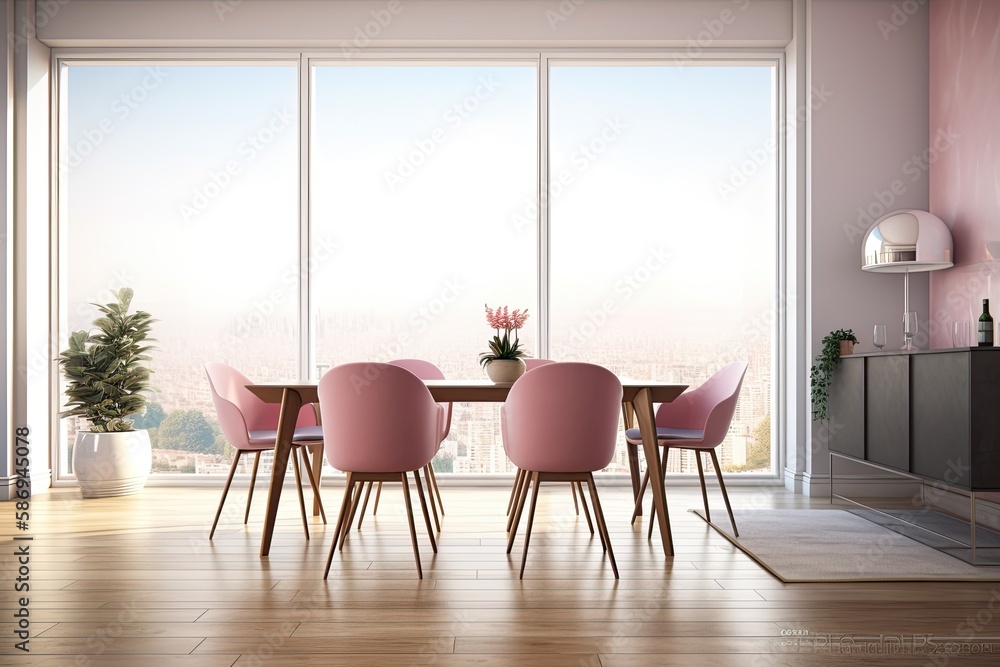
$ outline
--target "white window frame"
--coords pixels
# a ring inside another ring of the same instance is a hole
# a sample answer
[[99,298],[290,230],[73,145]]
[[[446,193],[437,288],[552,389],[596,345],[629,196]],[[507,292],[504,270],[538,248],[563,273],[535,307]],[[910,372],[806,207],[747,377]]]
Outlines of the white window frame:
[[[571,63],[664,66],[682,62],[689,65],[768,65],[774,68],[775,77],[776,201],[775,265],[772,334],[772,382],[771,386],[772,470],[767,473],[744,473],[730,478],[732,483],[782,483],[788,444],[784,426],[787,407],[782,399],[788,370],[786,309],[779,306],[787,300],[790,288],[787,267],[788,216],[786,208],[787,150],[784,126],[787,82],[784,48],[738,50],[706,48],[696,56],[681,49],[622,49],[582,48],[537,50],[490,48],[437,49],[372,49],[349,54],[329,49],[298,50],[278,49],[91,49],[53,48],[51,66],[51,208],[52,212],[51,319],[57,330],[51,333],[54,340],[66,326],[65,305],[61,301],[65,285],[61,255],[65,218],[59,194],[58,149],[62,118],[63,63],[90,64],[108,63],[174,65],[221,64],[297,64],[299,79],[299,263],[308,268],[310,251],[309,170],[310,125],[312,121],[311,76],[313,65],[412,63],[533,63],[537,69],[538,210],[537,239],[537,295],[539,316],[535,320],[539,357],[549,353],[549,280],[550,238],[548,196],[548,81],[551,66]],[[307,272],[299,287],[299,375],[308,379],[314,366],[314,334],[311,313],[310,279]],[[75,485],[74,475],[62,474],[59,413],[62,398],[58,365],[50,365],[52,394],[50,406],[50,456],[53,472],[53,486]],[[216,485],[216,475],[172,475],[149,478],[153,485]],[[673,482],[694,483],[691,475],[668,475]],[[628,475],[612,474],[604,478],[626,485]],[[476,483],[478,475],[462,476],[463,482]]]

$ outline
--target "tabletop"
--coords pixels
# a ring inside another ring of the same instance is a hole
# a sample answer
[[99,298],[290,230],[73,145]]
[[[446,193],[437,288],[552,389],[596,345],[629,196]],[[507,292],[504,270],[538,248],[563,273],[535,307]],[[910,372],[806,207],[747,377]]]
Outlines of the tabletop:
[[[513,383],[494,383],[488,380],[425,380],[424,382],[437,402],[504,402]],[[271,382],[248,385],[250,391],[266,402],[280,403],[285,389],[297,392],[304,403],[318,403],[317,386],[316,382],[304,382],[292,380],[287,382]],[[642,389],[648,389],[653,403],[671,402],[686,389],[689,385],[629,379],[620,379],[623,386],[623,402],[632,402]]]

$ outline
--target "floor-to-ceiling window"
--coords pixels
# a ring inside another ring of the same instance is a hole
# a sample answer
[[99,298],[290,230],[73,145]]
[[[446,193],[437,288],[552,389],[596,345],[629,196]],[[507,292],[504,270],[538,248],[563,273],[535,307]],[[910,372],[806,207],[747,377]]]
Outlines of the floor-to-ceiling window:
[[[537,200],[537,68],[534,63],[389,62],[364,64],[322,63],[312,68],[312,113],[310,121],[310,217],[312,248],[311,296],[316,363],[327,366],[351,361],[423,358],[437,364],[448,377],[483,377],[477,360],[493,332],[486,324],[484,305],[536,310],[536,225],[523,229],[511,224],[509,214]],[[443,471],[490,473],[510,470],[500,442],[496,405],[470,403],[454,410],[451,434],[434,462]],[[533,325],[521,333],[527,350],[537,354]]]
[[[346,361],[417,357],[432,360],[451,378],[482,378],[477,358],[490,336],[484,305],[531,309],[521,338],[531,355],[601,363],[624,375],[698,384],[731,359],[751,361],[738,412],[721,457],[729,471],[768,471],[773,463],[770,430],[777,233],[776,62],[655,59],[460,58],[312,58],[303,77],[296,62],[198,63],[63,60],[60,70],[60,336],[88,326],[95,313],[88,303],[108,300],[110,290],[124,284],[136,290],[135,305],[157,316],[153,401],[139,424],[151,428],[157,473],[215,473],[229,466],[201,364],[210,360],[227,361],[257,381],[307,375]],[[435,462],[440,470],[467,473],[507,472],[494,405],[456,405],[452,433]],[[61,473],[67,473],[75,422],[61,431]],[[676,457],[669,470],[687,472],[689,461]],[[623,452],[608,470],[624,471]]]
[[[90,328],[97,311],[90,303],[107,303],[119,286],[131,287],[136,294],[132,305],[154,315],[153,387],[147,412],[136,424],[150,429],[154,452],[153,467],[157,473],[215,473],[228,471],[230,457],[219,429],[202,364],[213,359],[236,365],[257,381],[286,378],[297,373],[298,363],[298,84],[296,63],[233,64],[204,62],[192,64],[108,62],[63,63],[60,73],[59,193],[61,346],[68,332]],[[73,437],[84,421],[65,422],[60,437],[60,471],[68,472]]]
[[[727,471],[769,471],[772,451],[770,431],[777,205],[776,68],[770,63],[683,62],[665,61],[633,62],[553,61],[549,76],[550,345],[554,359],[600,362],[621,375],[698,385],[727,362],[743,358],[750,362],[729,436],[720,448],[720,461]],[[695,471],[693,452],[674,452],[668,462],[668,472]],[[627,471],[627,459],[622,445],[611,469]]]

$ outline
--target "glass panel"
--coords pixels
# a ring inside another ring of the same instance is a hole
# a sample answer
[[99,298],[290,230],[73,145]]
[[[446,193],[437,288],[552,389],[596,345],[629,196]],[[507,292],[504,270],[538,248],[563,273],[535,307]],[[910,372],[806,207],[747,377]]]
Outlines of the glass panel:
[[[298,180],[297,67],[293,64],[269,66],[191,65],[119,65],[68,64],[62,69],[60,180],[62,346],[71,330],[90,329],[97,310],[90,303],[110,301],[111,291],[127,285],[135,290],[134,306],[155,316],[154,336],[158,341],[151,364],[155,390],[147,414],[136,423],[151,429],[155,473],[226,473],[232,453],[220,434],[203,365],[206,361],[221,361],[237,367],[256,382],[297,376]],[[60,471],[67,474],[74,434],[86,422],[63,420]]]
[[[310,175],[312,296],[316,362],[321,368],[352,361],[386,361],[396,358],[422,358],[437,364],[448,378],[485,378],[477,359],[494,333],[485,322],[484,304],[530,310],[531,315],[519,338],[530,354],[536,355],[536,206],[537,171],[536,68],[528,65],[447,64],[414,63],[407,66],[333,65],[313,68],[314,107],[311,120]],[[435,463],[443,471],[490,473],[511,470],[501,445],[495,404],[456,405],[451,432]]]
[[[550,77],[551,341],[553,359],[599,362],[623,376],[698,385],[726,363],[740,358],[750,363],[731,430],[719,453],[725,471],[769,471],[772,465],[770,423],[777,224],[775,137],[775,69],[770,66],[576,66],[552,66]],[[696,470],[691,452],[671,453],[668,472]],[[622,439],[611,472],[628,470]]]

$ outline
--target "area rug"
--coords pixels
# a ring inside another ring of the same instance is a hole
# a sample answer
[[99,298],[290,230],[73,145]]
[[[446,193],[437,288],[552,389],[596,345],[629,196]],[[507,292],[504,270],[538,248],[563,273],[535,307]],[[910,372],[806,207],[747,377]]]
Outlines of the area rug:
[[[784,582],[939,581],[1000,581],[1000,567],[976,567],[845,510],[738,510],[734,512],[740,535],[734,538],[726,512],[712,511],[717,523],[709,524],[736,546]],[[703,511],[692,510],[703,518]]]

